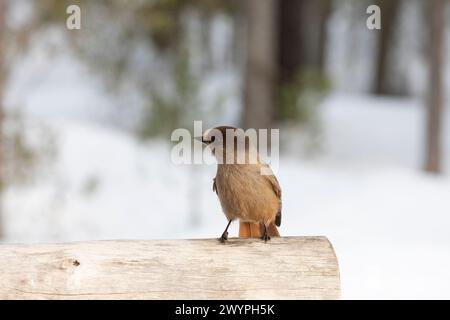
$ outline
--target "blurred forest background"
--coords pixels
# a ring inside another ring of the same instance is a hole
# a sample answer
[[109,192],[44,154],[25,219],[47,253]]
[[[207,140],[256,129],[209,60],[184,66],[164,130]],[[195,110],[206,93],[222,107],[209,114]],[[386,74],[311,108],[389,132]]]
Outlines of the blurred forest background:
[[[283,190],[283,235],[327,235],[335,246],[341,267],[344,298],[449,298],[450,276],[450,177],[449,68],[450,4],[445,0],[149,0],[124,1],[0,0],[0,242],[65,241],[122,238],[218,237],[226,222],[211,188],[216,166],[176,166],[170,162],[170,132],[179,127],[191,129],[195,120],[203,120],[204,129],[223,123],[247,128],[280,128],[281,160],[278,176]],[[67,7],[74,4],[81,7],[81,30],[66,29]],[[367,29],[368,7],[375,4],[381,9],[381,30]]]

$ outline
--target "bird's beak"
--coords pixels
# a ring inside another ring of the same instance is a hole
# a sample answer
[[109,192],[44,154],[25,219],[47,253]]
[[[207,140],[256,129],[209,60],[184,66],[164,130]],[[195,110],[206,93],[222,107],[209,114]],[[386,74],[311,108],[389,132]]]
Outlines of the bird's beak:
[[203,140],[203,137],[194,137],[194,139],[204,144],[207,144],[206,141]]

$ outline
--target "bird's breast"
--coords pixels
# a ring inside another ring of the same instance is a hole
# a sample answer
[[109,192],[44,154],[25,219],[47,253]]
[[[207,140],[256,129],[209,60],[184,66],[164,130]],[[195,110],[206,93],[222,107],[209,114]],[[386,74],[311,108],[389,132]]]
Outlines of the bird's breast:
[[238,218],[244,221],[255,221],[270,220],[272,216],[274,217],[279,208],[279,200],[266,180],[260,173],[260,168],[256,165],[219,165],[216,177],[216,185],[220,202],[223,210],[228,219],[234,219]]

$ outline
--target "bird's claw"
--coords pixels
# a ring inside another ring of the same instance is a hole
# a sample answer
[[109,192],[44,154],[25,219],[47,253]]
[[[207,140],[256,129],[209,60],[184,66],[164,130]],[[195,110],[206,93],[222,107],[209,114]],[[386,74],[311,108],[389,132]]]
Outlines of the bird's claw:
[[219,241],[223,243],[228,240],[228,232],[224,232],[220,238],[219,237]]
[[271,239],[269,235],[265,234],[261,237],[261,240],[265,240],[263,241],[266,242]]

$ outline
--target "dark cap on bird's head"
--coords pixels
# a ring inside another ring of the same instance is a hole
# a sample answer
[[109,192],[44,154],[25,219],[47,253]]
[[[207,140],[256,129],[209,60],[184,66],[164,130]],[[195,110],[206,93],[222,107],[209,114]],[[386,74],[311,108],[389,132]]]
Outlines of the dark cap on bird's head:
[[[212,153],[216,158],[220,164],[226,163],[230,164],[259,163],[259,157],[256,149],[257,141],[252,140],[247,134],[247,132],[242,129],[231,126],[220,126],[206,130],[202,137],[202,142],[211,149]],[[255,134],[253,138],[257,140],[257,136]]]
[[227,141],[226,140],[227,131],[231,131],[234,133],[237,129],[237,128],[230,126],[219,126],[214,128],[206,130],[203,135],[201,141],[207,145],[211,143],[222,141],[222,143]]

